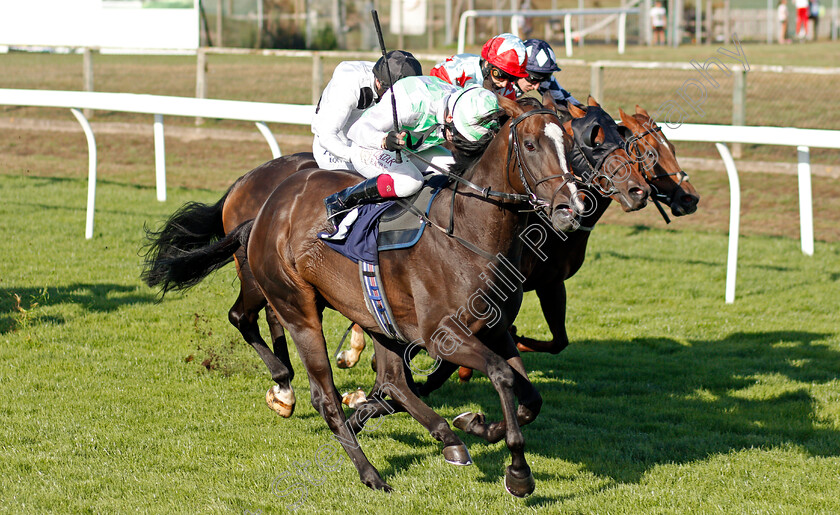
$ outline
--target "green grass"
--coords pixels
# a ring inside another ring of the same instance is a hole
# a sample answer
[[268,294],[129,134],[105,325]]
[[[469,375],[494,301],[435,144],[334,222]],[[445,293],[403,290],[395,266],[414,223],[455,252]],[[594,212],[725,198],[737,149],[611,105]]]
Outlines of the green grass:
[[[0,246],[0,496],[0,511],[15,513],[70,512],[286,512],[290,498],[277,498],[271,490],[308,484],[299,513],[561,512],[566,513],[828,513],[840,511],[840,322],[837,290],[840,279],[840,244],[818,241],[814,257],[803,256],[795,239],[751,235],[741,239],[737,299],[732,306],[723,303],[727,238],[719,231],[664,229],[662,225],[600,226],[593,234],[586,265],[568,284],[570,347],[557,356],[527,355],[523,358],[546,402],[539,419],[525,429],[527,455],[537,481],[536,494],[522,501],[508,496],[502,488],[503,471],[510,458],[506,447],[464,436],[476,465],[457,468],[444,464],[439,444],[405,414],[390,417],[360,438],[363,448],[396,492],[388,495],[365,489],[343,452],[336,471],[318,472],[307,482],[303,470],[316,468],[315,452],[331,440],[328,428],[309,404],[307,382],[295,350],[297,410],[291,420],[280,419],[264,405],[264,392],[272,384],[261,362],[228,323],[226,313],[238,287],[231,266],[184,295],[171,295],[162,303],[138,280],[143,223],[153,225],[186,200],[215,201],[223,190],[170,188],[168,202],[157,203],[152,186],[100,180],[94,240],[83,240],[86,181],[75,177],[35,176],[22,173],[0,175]],[[464,385],[451,381],[428,402],[449,421],[463,410],[482,410],[495,419],[500,416],[498,397],[485,377]],[[517,324],[523,334],[548,336],[534,296],[528,294]],[[373,384],[366,351],[359,368],[334,373],[340,391]],[[327,339],[335,346],[344,326],[343,318],[326,314]]]

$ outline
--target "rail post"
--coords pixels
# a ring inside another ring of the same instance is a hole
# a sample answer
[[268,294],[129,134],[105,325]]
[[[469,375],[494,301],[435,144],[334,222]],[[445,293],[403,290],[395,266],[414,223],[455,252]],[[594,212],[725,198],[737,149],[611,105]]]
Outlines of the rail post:
[[798,174],[799,196],[800,220],[801,244],[802,252],[807,255],[812,256],[814,252],[813,211],[812,204],[811,173],[809,151],[809,147],[805,146],[798,146]]
[[[746,123],[746,70],[739,69],[734,72],[733,89],[732,118],[732,126],[744,126]],[[734,158],[742,158],[742,143],[732,143],[732,154]]]
[[595,61],[590,67],[590,95],[602,105],[604,101],[603,94],[603,86],[604,66]]
[[[93,92],[94,88],[93,49],[86,47],[83,51],[83,73],[84,91]],[[91,109],[83,109],[84,116],[88,119],[92,118],[95,112]]]
[[[197,59],[196,63],[196,98],[202,99],[206,98],[207,87],[206,82],[207,60],[206,53],[204,48],[198,48],[196,54]],[[204,122],[204,118],[200,117],[195,117],[195,125],[202,125]]]
[[319,52],[314,52],[312,58],[312,93],[311,97],[313,105],[317,105],[320,99],[322,84],[323,86],[323,59]]

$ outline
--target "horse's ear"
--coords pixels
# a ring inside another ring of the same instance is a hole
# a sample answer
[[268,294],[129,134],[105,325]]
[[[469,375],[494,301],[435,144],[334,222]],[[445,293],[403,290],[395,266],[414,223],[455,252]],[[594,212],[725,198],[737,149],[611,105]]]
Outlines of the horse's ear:
[[553,96],[550,91],[543,92],[543,105],[547,108],[556,111],[558,107],[554,100]]
[[506,114],[512,118],[515,118],[524,112],[524,109],[515,101],[502,96],[497,94],[498,101],[499,105],[506,113]]
[[624,109],[623,109],[619,107],[618,110],[618,116],[621,117],[621,120],[624,125],[630,126],[630,124],[636,122],[636,119],[624,112]]
[[629,115],[619,108],[620,119],[624,125],[632,130],[639,130],[640,126],[639,122],[634,117]]
[[636,115],[637,114],[643,115],[646,117],[650,118],[650,117],[647,111],[639,106],[640,105],[636,105],[635,108]]
[[586,112],[582,109],[576,106],[575,104],[569,103],[568,105],[569,111],[573,118],[583,118],[586,114]]
[[599,105],[597,101],[590,95],[588,97],[588,105],[591,106],[595,107],[595,106],[599,107]]

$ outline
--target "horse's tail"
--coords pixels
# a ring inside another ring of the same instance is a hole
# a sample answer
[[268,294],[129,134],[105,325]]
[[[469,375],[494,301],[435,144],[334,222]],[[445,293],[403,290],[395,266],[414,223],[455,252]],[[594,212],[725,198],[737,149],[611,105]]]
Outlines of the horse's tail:
[[[160,286],[162,295],[171,290],[184,290],[196,285],[211,273],[232,261],[234,253],[241,247],[246,246],[253,224],[253,220],[246,221],[225,236],[222,229],[217,232],[207,231],[203,234],[190,232],[186,226],[181,226],[175,221],[188,218],[185,208],[190,207],[194,212],[209,209],[209,206],[193,206],[185,206],[170,219],[162,230],[158,232],[147,231],[147,237],[150,241],[141,278],[150,287]],[[178,242],[185,242],[183,247],[178,246]]]

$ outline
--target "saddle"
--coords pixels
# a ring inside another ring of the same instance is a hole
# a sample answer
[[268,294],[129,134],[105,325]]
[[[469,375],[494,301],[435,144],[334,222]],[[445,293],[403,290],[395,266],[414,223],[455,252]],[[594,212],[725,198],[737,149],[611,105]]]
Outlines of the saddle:
[[383,288],[378,263],[378,252],[383,251],[409,248],[419,241],[424,231],[426,224],[422,217],[428,215],[433,200],[440,191],[448,186],[450,178],[440,175],[428,175],[425,179],[423,187],[413,196],[384,203],[359,206],[359,215],[343,242],[324,240],[325,244],[357,263],[359,267],[359,274],[367,307],[382,331],[391,338],[407,342],[396,324]]
[[419,241],[426,226],[425,222],[420,218],[419,214],[428,215],[433,200],[440,191],[449,185],[450,179],[442,175],[431,175],[426,177],[423,187],[412,197],[397,200],[379,217],[379,233],[377,239],[378,250],[382,251],[409,248]]

